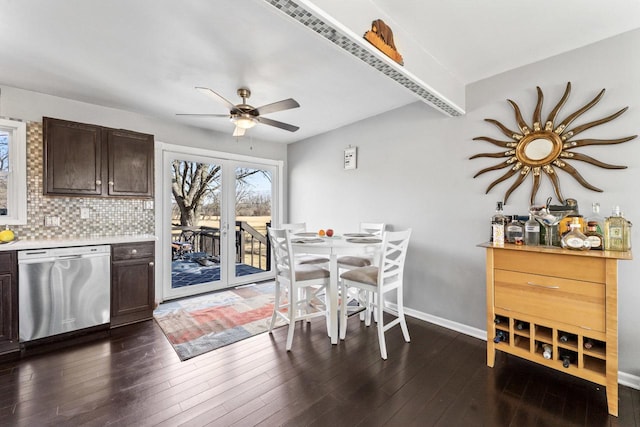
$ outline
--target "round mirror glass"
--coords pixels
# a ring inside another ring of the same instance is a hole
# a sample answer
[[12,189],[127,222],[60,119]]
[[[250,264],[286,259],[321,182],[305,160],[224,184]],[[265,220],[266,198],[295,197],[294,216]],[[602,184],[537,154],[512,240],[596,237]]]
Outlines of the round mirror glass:
[[529,142],[524,150],[524,154],[530,159],[534,161],[542,160],[551,154],[553,150],[553,146],[552,142],[547,139],[538,138],[533,140]]

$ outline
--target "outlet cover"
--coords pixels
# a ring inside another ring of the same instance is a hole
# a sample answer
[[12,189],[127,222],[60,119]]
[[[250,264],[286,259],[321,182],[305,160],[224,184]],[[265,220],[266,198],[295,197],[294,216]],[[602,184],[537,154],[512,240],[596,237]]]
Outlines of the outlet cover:
[[143,208],[146,210],[150,210],[154,209],[154,201],[152,200],[145,200],[144,203]]
[[48,227],[59,227],[60,225],[60,217],[56,216],[45,216],[45,226]]

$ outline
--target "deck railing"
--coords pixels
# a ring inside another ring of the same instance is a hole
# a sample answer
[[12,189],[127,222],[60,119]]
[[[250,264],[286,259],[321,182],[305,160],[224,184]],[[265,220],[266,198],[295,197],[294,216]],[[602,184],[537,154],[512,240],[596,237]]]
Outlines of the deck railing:
[[[257,230],[246,221],[235,221],[235,261],[238,263],[244,263],[263,270],[269,271],[271,267],[270,244],[268,237]],[[191,244],[191,250],[195,252],[203,252],[214,259],[220,257],[220,229],[215,227],[201,226],[197,227],[182,228],[176,227],[176,231],[180,230],[177,240]],[[270,222],[267,222],[266,227],[270,227]]]

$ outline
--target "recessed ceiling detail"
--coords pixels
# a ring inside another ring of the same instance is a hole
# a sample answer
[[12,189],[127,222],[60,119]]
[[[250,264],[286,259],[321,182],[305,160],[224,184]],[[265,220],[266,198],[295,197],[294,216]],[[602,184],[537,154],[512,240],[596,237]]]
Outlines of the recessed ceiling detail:
[[371,47],[367,46],[360,40],[355,41],[352,36],[347,34],[312,11],[299,4],[289,0],[264,0],[284,13],[330,41],[416,94],[425,102],[442,112],[450,116],[460,116],[464,113],[456,107],[432,92],[432,89],[413,78],[400,67],[385,59],[381,59]]

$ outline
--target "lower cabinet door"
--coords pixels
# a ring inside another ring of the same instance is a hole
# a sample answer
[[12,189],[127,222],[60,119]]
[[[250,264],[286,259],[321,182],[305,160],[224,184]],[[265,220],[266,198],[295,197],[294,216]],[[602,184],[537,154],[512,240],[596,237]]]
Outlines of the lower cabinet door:
[[131,259],[133,260],[113,261],[112,266],[111,327],[118,326],[152,318],[154,306],[154,276],[152,259]]

